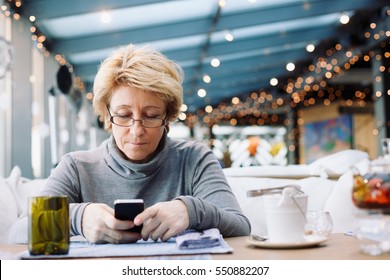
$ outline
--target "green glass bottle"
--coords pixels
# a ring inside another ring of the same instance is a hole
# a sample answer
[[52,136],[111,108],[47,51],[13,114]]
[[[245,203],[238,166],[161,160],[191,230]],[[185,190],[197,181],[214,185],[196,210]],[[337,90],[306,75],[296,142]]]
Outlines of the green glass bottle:
[[40,196],[38,197],[30,197],[28,207],[28,247],[31,255],[54,255],[67,254],[69,250],[70,238],[69,203],[67,196]]

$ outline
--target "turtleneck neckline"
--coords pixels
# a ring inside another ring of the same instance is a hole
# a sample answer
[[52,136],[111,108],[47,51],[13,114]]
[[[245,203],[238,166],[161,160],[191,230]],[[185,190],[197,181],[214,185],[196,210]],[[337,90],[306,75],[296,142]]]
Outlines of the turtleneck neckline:
[[108,164],[115,172],[124,177],[130,177],[133,179],[144,178],[149,176],[156,172],[159,168],[164,162],[168,153],[168,149],[167,145],[168,139],[167,134],[165,131],[156,150],[150,157],[149,161],[142,163],[136,163],[131,161],[127,159],[122,152],[117,146],[112,134],[107,144],[108,152],[106,159]]

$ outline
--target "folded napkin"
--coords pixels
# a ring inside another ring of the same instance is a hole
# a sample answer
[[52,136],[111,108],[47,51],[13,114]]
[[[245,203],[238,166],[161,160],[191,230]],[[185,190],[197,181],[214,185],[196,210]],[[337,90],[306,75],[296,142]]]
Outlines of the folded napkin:
[[218,229],[213,227],[212,229],[204,230],[205,231],[188,230],[176,237],[176,243],[180,249],[197,249],[204,248],[213,247],[221,245],[221,241],[222,237]]

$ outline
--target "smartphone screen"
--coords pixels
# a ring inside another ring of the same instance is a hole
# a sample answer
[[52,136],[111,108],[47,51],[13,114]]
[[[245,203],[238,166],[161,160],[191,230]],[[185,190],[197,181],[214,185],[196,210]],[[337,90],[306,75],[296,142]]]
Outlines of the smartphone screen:
[[[129,220],[133,221],[136,216],[144,210],[144,201],[141,199],[119,199],[114,201],[115,217],[116,218],[122,220]],[[137,232],[141,232],[142,228],[142,225],[135,227],[131,229],[128,230],[130,231]]]

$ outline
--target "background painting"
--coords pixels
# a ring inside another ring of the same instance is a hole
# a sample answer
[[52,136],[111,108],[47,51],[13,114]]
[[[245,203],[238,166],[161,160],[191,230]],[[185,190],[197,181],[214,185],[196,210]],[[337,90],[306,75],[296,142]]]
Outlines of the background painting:
[[304,125],[303,136],[304,134],[304,147],[305,163],[308,164],[324,156],[340,151],[352,148],[352,115],[344,115],[342,116],[324,121],[308,123]]

